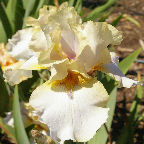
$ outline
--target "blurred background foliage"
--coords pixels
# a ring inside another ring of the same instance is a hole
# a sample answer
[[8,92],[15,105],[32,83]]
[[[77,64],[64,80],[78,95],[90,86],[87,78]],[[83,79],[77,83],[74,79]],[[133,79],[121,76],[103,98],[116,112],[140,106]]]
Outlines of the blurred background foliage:
[[[31,16],[36,18],[38,17],[39,9],[45,5],[54,5],[58,6],[62,3],[68,1],[69,6],[74,6],[79,15],[82,17],[83,21],[91,20],[101,22],[106,22],[111,16],[115,10],[119,9],[120,4],[118,0],[0,0],[0,42],[7,43],[8,39],[19,30],[26,27],[25,22],[26,17]],[[0,144],[11,143],[26,144],[30,143],[27,135],[33,127],[33,125],[30,127],[25,129],[23,124],[22,117],[20,109],[20,102],[28,102],[29,97],[31,93],[36,87],[45,81],[40,78],[39,72],[33,71],[33,78],[27,80],[23,82],[14,88],[5,83],[2,75],[2,71],[0,69],[0,134]],[[98,78],[103,84],[107,90],[110,96],[109,102],[106,106],[110,108],[109,117],[106,123],[100,128],[96,134],[87,144],[111,144],[113,141],[117,144],[131,144],[135,143],[134,136],[135,138],[135,132],[139,125],[143,121],[144,115],[143,111],[140,113],[143,94],[143,90],[142,86],[137,86],[136,90],[134,94],[134,98],[130,106],[129,110],[129,115],[126,116],[126,122],[119,130],[118,134],[111,135],[115,132],[115,127],[112,126],[113,119],[116,105],[117,88],[116,87],[117,84],[112,78],[101,73],[100,72]],[[126,57],[127,58],[122,57],[119,65],[124,74],[128,72],[132,65],[137,59],[143,48],[139,48]],[[134,18],[124,12],[122,12],[117,14],[110,23],[114,26],[117,26],[122,19],[125,19],[131,23],[136,27],[141,27],[141,24]],[[13,111],[14,123],[14,128],[8,125],[3,122],[3,118],[7,115],[4,113],[9,111]],[[138,73],[137,79],[141,81],[141,73]],[[115,49],[112,45],[108,48],[113,51]],[[68,144],[74,143],[75,142],[69,141],[64,142]],[[138,141],[138,144],[142,142]],[[122,119],[125,119],[123,116]],[[124,110],[127,111],[127,109]],[[116,124],[119,125],[119,123]]]

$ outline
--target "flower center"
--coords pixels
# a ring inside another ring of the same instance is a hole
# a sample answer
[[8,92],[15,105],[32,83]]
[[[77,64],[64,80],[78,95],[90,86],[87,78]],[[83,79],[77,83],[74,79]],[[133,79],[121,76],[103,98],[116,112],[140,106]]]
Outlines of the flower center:
[[92,67],[92,69],[88,72],[88,76],[89,75],[93,77],[95,77],[97,73],[95,72],[98,71],[102,71],[102,64],[96,64],[96,65]]
[[55,85],[64,85],[69,92],[72,92],[75,86],[77,85],[81,85],[86,82],[86,78],[85,78],[79,73],[71,71],[68,71],[68,73],[67,77],[62,80],[58,80],[52,83]]

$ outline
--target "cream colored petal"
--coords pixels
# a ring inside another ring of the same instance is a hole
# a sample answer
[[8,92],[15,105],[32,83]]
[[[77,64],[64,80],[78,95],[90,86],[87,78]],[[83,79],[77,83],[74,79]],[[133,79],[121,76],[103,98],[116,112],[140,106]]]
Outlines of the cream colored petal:
[[120,70],[118,66],[117,67],[116,63],[112,62],[111,63],[103,65],[103,72],[104,72],[111,76],[117,81],[119,82],[119,87],[125,87],[129,88],[133,86],[135,86],[141,84],[140,82],[130,79],[126,77],[125,76]]
[[108,23],[108,28],[111,32],[111,36],[108,38],[111,38],[111,44],[115,45],[119,45],[123,39],[122,40],[122,35],[120,31],[119,31],[113,26],[109,24]]
[[38,20],[32,17],[27,17],[26,20],[26,25],[29,26],[40,27]]
[[50,44],[48,43],[43,31],[39,28],[36,28],[32,30],[33,35],[32,36],[29,46],[29,48],[33,50],[35,52],[43,51],[47,49],[48,48]]
[[53,64],[51,67],[50,72],[51,70],[51,75],[49,80],[52,82],[53,81],[57,80],[61,80],[65,78],[67,76],[68,72],[67,73],[68,69],[68,61],[69,63],[68,59],[64,61],[62,61],[62,63],[57,64]]
[[62,30],[61,35],[61,43],[63,52],[64,52],[69,59],[75,59],[78,52],[79,46],[78,39],[74,32],[69,28]]
[[34,53],[33,51],[29,49],[29,44],[31,40],[32,36],[32,32],[33,28],[26,28],[28,29],[24,29],[17,32],[12,38],[13,39],[9,39],[8,42],[8,46],[9,54],[13,57],[18,60],[24,60],[22,61],[29,59],[32,55],[33,57]]
[[7,82],[11,85],[13,86],[14,85],[18,84],[23,81],[27,79],[32,77],[32,71],[30,70],[20,69],[20,67],[25,63],[23,62],[19,62],[15,63],[9,66],[4,67],[3,70],[4,74],[3,72],[3,77],[4,77],[6,82]]
[[6,82],[7,82],[12,86],[18,84],[23,81],[27,79],[32,77],[32,71],[28,70],[18,70],[16,69],[12,70],[8,69],[10,70],[5,71],[3,76],[4,76]]
[[33,92],[31,97],[29,103],[32,106],[39,117],[39,120],[48,125],[50,132],[51,136],[53,139],[62,143],[66,140],[72,139],[72,140],[80,142],[84,142],[87,141],[94,136],[95,132],[101,127],[101,125],[105,123],[108,116],[108,108],[103,108],[105,105],[108,99],[108,95],[105,89],[101,83],[91,80],[93,81],[90,81],[86,84],[81,87],[82,86],[76,86],[73,92],[72,93],[68,92],[66,88],[63,85],[59,86],[53,86],[51,87],[47,82],[39,87]]
[[[63,48],[63,53],[64,53],[68,56],[66,57],[74,58],[76,54],[75,55],[78,43],[77,45],[77,39],[74,33],[71,29],[70,26],[76,24],[80,24],[82,21],[78,15],[77,14],[73,7],[68,7],[68,3],[64,3],[57,9],[53,7],[50,7],[50,10],[47,10],[47,13],[45,9],[42,10],[42,14],[38,20],[42,29],[44,32],[48,42],[48,43],[52,44],[49,47],[51,50],[48,52],[51,53],[52,49],[54,49],[55,45],[59,45],[59,48],[61,44],[62,46],[61,52]],[[42,62],[43,64],[43,60],[41,60],[43,56],[42,57],[40,53],[41,58],[39,59],[41,64]],[[58,47],[58,49],[59,53],[60,51]],[[44,55],[44,54],[45,53],[41,54]],[[45,55],[44,57],[46,57]],[[58,56],[59,58],[59,55]]]
[[55,7],[51,6],[50,5],[49,10],[43,9],[41,12],[41,14],[39,18],[39,22],[41,26],[43,29],[44,30],[51,28],[47,26],[51,26],[52,29],[52,25],[59,24],[60,24],[60,25],[63,29],[67,23],[68,25],[68,23],[72,25],[74,24],[78,24],[82,23],[82,21],[80,17],[75,10],[74,7],[68,7],[68,3],[63,3],[58,9]]
[[90,78],[90,76],[88,75],[86,70],[83,64],[84,63],[79,62],[81,61],[76,60],[76,61],[71,62],[73,63],[68,63],[70,64],[66,67],[69,67],[67,69],[72,71],[77,72],[84,76],[86,78]]
[[78,58],[81,62],[85,64],[86,69],[89,71],[94,65],[99,63],[101,62],[105,64],[110,62],[110,54],[107,49],[106,49],[109,44],[116,44],[116,40],[117,41],[115,37],[117,32],[113,33],[114,29],[116,32],[116,29],[104,22],[95,22],[95,23],[91,21],[85,23],[84,23],[81,29],[82,29],[81,31],[86,38],[88,42],[87,45],[82,51],[79,57]]
[[38,64],[38,57],[36,56],[31,57],[29,60],[28,60],[23,63],[18,69],[31,70],[37,70],[44,69],[48,69],[48,67],[42,66]]

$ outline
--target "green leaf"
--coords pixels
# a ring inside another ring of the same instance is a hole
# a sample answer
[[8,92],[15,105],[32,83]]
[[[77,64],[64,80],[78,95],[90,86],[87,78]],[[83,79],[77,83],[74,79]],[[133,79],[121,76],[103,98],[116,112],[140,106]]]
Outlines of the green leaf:
[[40,79],[38,74],[37,71],[33,71],[33,73],[32,71],[33,77],[26,80],[20,83],[19,86],[22,91],[23,94],[21,96],[22,100],[26,102],[28,102],[29,98],[31,94],[31,91],[35,89],[39,84],[40,83]]
[[98,15],[106,10],[114,4],[117,0],[108,0],[104,5],[97,7],[91,12],[90,12],[84,20],[84,21],[91,20],[95,20],[98,16]]
[[136,26],[140,27],[141,26],[139,22],[135,19],[125,14],[122,16],[125,18],[136,25]]
[[30,144],[23,124],[21,113],[20,110],[19,98],[18,87],[17,85],[15,86],[14,95],[13,106],[13,110],[14,124],[16,137],[18,144]]
[[5,133],[6,133],[9,138],[10,138],[13,143],[16,143],[15,132],[13,127],[12,129],[12,127],[8,125],[3,123],[3,120],[0,116],[0,127],[4,132]]
[[37,3],[37,0],[32,0],[28,1],[25,12],[24,16],[24,20],[23,27],[25,26],[25,19],[30,15],[32,11],[35,6],[35,3]]
[[11,37],[13,32],[12,31],[12,27],[9,20],[5,10],[4,4],[1,2],[0,5],[0,18],[4,28],[7,38],[7,39]]
[[112,8],[108,11],[106,11],[102,17],[102,18],[99,19],[99,22],[104,22],[111,14],[114,10],[116,8]]
[[143,87],[139,85],[137,87],[136,94],[135,98],[131,106],[130,113],[130,120],[137,119],[140,106],[140,103],[143,96]]
[[5,84],[4,80],[2,76],[2,72],[0,68],[0,115],[4,114],[4,112],[8,111],[9,97],[8,90],[7,92],[6,82]]
[[75,8],[78,14],[80,14],[80,13],[82,9],[82,0],[77,0],[77,2],[75,6]]
[[121,71],[125,74],[126,74],[132,64],[138,56],[140,53],[142,49],[143,48],[139,48],[139,49],[135,51],[124,59],[119,63],[119,67]]
[[35,9],[35,13],[34,16],[37,17],[39,13],[39,9],[44,5],[46,0],[40,0],[36,10]]
[[18,0],[17,2],[15,16],[15,32],[18,30],[22,29],[23,22],[24,18],[23,20],[24,16],[24,13],[25,11],[23,7],[22,0]]
[[1,20],[0,21],[0,42],[6,43],[7,41],[7,37],[3,26]]
[[[109,112],[109,116],[105,125],[106,125],[107,129],[110,130],[113,118],[115,108],[116,100],[117,88],[115,88],[111,91],[110,96],[110,98],[107,104],[107,107],[110,108]],[[88,142],[86,143],[89,144],[106,144],[107,139],[108,137],[108,133],[104,125],[96,132],[96,135]]]
[[23,5],[24,9],[26,9],[28,4],[30,0],[21,0],[23,1]]
[[75,1],[76,0],[69,0],[68,2],[69,6],[73,6]]
[[[15,18],[16,14],[15,16],[17,4],[17,0],[9,0],[6,8],[6,12],[12,27],[14,33],[15,29]],[[19,1],[20,1],[21,0],[19,0]]]
[[119,16],[115,19],[114,20],[111,24],[111,25],[116,26],[117,26],[121,19],[122,19],[123,15],[122,13],[120,16]]

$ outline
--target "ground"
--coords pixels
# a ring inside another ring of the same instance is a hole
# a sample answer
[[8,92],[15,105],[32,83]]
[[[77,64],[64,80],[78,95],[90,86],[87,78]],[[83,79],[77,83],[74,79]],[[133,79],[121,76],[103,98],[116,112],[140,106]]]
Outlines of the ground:
[[[123,37],[123,41],[120,46],[116,47],[116,52],[120,58],[121,59],[122,59],[137,49],[141,47],[139,40],[144,40],[144,0],[118,0],[118,5],[119,5],[107,21],[109,22],[116,18],[116,17],[122,13],[127,15],[130,16],[135,19],[140,23],[140,27],[136,26],[135,24],[124,18],[121,19],[117,27],[122,33]],[[130,107],[133,100],[134,100],[136,88],[131,88],[129,89],[123,88],[118,90],[117,101],[114,119],[113,121],[111,133],[112,139],[114,141],[116,140],[117,136],[119,136],[121,128],[127,123],[127,117],[129,114]],[[136,80],[137,78],[137,74],[140,73],[143,82],[144,80],[144,64],[135,62],[131,67],[127,74],[127,76]],[[136,144],[143,144],[144,142],[144,119],[139,125],[135,132],[135,135],[134,140]],[[144,109],[143,105],[144,103],[144,96],[141,103],[140,114]],[[142,51],[138,58],[139,59],[143,59],[144,61],[144,51]]]

